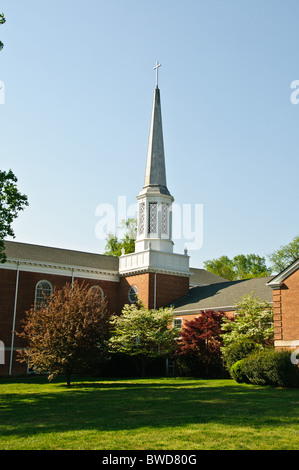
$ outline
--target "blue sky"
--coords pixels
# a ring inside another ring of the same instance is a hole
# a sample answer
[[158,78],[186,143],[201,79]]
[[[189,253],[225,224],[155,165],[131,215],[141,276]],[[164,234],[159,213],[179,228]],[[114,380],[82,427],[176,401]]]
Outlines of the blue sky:
[[[117,216],[119,196],[129,206],[136,203],[136,198],[143,185],[155,75],[153,68],[157,59],[162,65],[159,72],[168,187],[179,207],[203,207],[203,245],[189,252],[191,266],[202,267],[203,261],[221,256],[253,253],[265,256],[298,235],[299,169],[298,147],[299,125],[299,105],[291,103],[291,83],[299,78],[298,46],[299,42],[299,4],[297,0],[252,0],[248,2],[237,0],[150,0],[88,0],[16,1],[3,0],[0,7],[8,20],[0,29],[0,38],[6,46],[0,54],[0,81],[5,85],[5,103],[0,105],[0,169],[12,169],[17,176],[20,190],[28,195],[30,205],[19,216],[14,226],[17,241],[95,252],[104,252],[105,240],[99,239],[96,229],[99,219],[96,209],[104,204],[114,207]],[[175,240],[174,252],[182,252],[188,240],[182,238]]]

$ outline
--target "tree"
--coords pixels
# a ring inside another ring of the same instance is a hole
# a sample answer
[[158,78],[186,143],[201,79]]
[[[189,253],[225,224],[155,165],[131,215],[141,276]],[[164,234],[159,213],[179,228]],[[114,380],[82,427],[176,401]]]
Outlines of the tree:
[[282,271],[291,264],[297,259],[299,258],[299,237],[297,234],[289,244],[283,245],[277,250],[267,256],[272,264],[273,271],[278,273]]
[[221,335],[221,324],[223,316],[222,312],[207,311],[201,312],[199,316],[192,320],[186,322],[184,327],[181,333],[176,354],[179,359],[180,367],[187,369],[187,373],[197,376],[210,376],[217,375],[222,368],[221,351],[222,342]]
[[105,250],[104,254],[112,256],[117,256],[117,257],[121,256],[123,249],[125,254],[134,252],[135,248],[135,243],[137,231],[137,218],[128,218],[126,221],[122,219],[122,224],[121,228],[126,229],[123,237],[120,241],[116,234],[109,233],[106,239],[106,243]]
[[150,310],[146,309],[140,300],[137,300],[136,304],[125,305],[120,316],[112,316],[111,323],[112,328],[110,342],[110,351],[113,353],[119,353],[133,357],[136,361],[137,366],[142,375],[145,376],[147,363],[156,358],[166,356],[173,354],[176,345],[175,341],[178,336],[178,330],[174,328],[170,328],[171,321],[173,317],[172,308],[163,308]]
[[60,373],[66,377],[67,384],[69,387],[72,373],[91,365],[104,356],[107,351],[110,315],[107,310],[105,302],[96,288],[91,288],[86,284],[75,281],[72,285],[68,284],[61,290],[55,290],[50,298],[45,298],[45,302],[38,308],[32,307],[26,314],[23,332],[17,334],[27,342],[25,349],[19,351],[19,362],[27,362],[32,369],[40,373],[48,373],[48,379],[51,380]]
[[204,261],[204,265],[207,270],[215,274],[228,280],[235,280],[268,276],[271,274],[271,270],[266,265],[265,258],[258,255],[252,254],[245,255],[241,254],[242,255],[237,255],[232,259],[228,258],[226,255],[216,259]]
[[209,260],[208,260],[203,263],[206,270],[214,274],[224,278],[228,280],[234,280],[235,278],[235,274],[233,266],[232,260],[230,259],[226,256],[223,256],[217,259]]
[[3,264],[6,260],[4,238],[7,236],[15,236],[11,225],[13,221],[17,216],[19,211],[23,210],[28,204],[27,196],[20,193],[17,188],[17,178],[10,169],[8,172],[0,171],[0,262]]
[[[6,21],[5,16],[4,18],[4,13],[0,14],[0,25],[5,23]],[[0,40],[0,51],[3,49],[4,45]]]
[[250,340],[264,347],[269,346],[273,344],[273,313],[271,305],[267,302],[257,297],[252,293],[243,296],[236,304],[236,317],[232,320],[224,317],[222,325],[222,330],[223,350],[233,344],[239,342]]

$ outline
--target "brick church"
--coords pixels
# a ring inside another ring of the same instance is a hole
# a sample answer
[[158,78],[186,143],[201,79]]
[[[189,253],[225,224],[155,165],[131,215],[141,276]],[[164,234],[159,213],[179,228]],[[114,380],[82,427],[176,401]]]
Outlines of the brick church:
[[245,294],[253,292],[259,297],[274,304],[275,347],[294,347],[294,341],[299,347],[299,260],[275,277],[250,279],[238,281],[228,281],[204,270],[190,267],[188,253],[175,253],[172,238],[172,204],[174,200],[167,187],[161,112],[160,91],[157,84],[154,93],[149,141],[144,184],[138,195],[137,237],[135,244],[135,252],[117,257],[9,241],[5,241],[7,261],[0,266],[0,375],[13,375],[26,372],[23,364],[16,362],[16,350],[20,348],[15,331],[21,331],[21,321],[24,317],[24,312],[41,302],[44,293],[50,295],[55,287],[59,289],[75,280],[84,280],[91,286],[97,286],[101,296],[106,298],[111,313],[120,313],[125,303],[135,303],[137,295],[148,309],[174,305],[174,324],[183,327],[186,320],[190,320],[205,310],[223,311],[230,315],[234,314],[236,300]]

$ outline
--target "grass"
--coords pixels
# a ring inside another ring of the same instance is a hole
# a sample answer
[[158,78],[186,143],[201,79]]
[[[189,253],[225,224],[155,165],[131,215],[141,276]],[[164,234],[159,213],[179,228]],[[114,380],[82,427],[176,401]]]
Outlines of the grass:
[[46,377],[0,380],[0,450],[66,450],[197,450],[297,450],[299,439],[299,389],[285,389],[238,384],[232,380],[201,380],[178,378],[111,380],[76,380],[69,389],[62,380],[48,383]]

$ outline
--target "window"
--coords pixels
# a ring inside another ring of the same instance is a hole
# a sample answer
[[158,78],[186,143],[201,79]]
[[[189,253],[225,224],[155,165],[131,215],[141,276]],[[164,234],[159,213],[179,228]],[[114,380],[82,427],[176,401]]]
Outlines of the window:
[[148,225],[148,233],[157,233],[157,203],[149,203]]
[[173,327],[178,329],[182,329],[182,319],[180,318],[176,318],[174,319],[173,320]]
[[93,291],[98,294],[100,300],[104,299],[104,293],[103,289],[99,286],[97,285],[95,285],[91,287],[90,290]]
[[52,285],[49,281],[43,280],[41,282],[40,280],[36,286],[35,293],[35,308],[38,309],[47,304],[47,298],[51,296],[53,293],[53,289]]
[[138,298],[138,288],[134,285],[129,288],[128,295],[129,301],[132,303],[136,303]]

